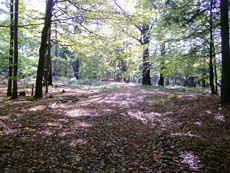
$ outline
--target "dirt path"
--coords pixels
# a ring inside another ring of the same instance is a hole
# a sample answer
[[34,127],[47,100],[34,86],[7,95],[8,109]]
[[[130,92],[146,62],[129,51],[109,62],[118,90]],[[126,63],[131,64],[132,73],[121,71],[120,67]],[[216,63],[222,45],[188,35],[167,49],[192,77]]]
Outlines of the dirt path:
[[156,89],[145,89],[131,85],[123,85],[116,89],[100,90],[89,88],[84,89],[64,88],[53,88],[52,98],[47,98],[37,101],[33,101],[29,98],[18,101],[5,100],[0,106],[0,170],[11,173],[16,172],[24,173],[29,172],[109,172],[178,172],[228,172],[230,168],[230,128],[229,123],[230,111],[229,107],[221,108],[216,97],[194,95]]

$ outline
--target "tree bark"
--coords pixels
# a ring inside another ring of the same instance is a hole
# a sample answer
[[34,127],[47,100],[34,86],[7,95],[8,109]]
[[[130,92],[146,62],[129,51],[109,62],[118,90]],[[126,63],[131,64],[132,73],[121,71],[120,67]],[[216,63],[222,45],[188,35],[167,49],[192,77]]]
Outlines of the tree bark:
[[15,0],[15,9],[14,26],[14,55],[13,72],[13,88],[12,99],[16,99],[18,96],[18,90],[17,79],[18,75],[17,77],[18,71],[18,17],[19,9],[18,11],[19,4],[19,0]]
[[51,28],[49,29],[48,40],[48,54],[47,52],[48,60],[48,85],[53,85],[52,74],[52,64],[51,49],[52,45],[51,44]]
[[[78,80],[80,77],[79,78],[79,73],[80,61],[78,57],[77,59],[72,62],[72,66],[74,73],[75,78]],[[74,58],[74,57],[73,56],[73,58]]]
[[142,83],[144,85],[151,85],[150,70],[149,54],[149,49],[148,47],[144,49],[143,58],[143,65],[142,78],[143,76]]
[[221,15],[221,36],[222,54],[222,69],[221,88],[221,103],[224,104],[230,104],[230,61],[229,42],[229,34],[228,15],[228,0],[222,0],[221,3],[220,7]]
[[142,84],[145,85],[151,85],[150,69],[150,65],[149,50],[149,46],[150,40],[149,35],[148,31],[149,33],[149,25],[144,25],[142,28],[141,37],[142,35],[142,45],[144,46],[143,57],[143,62],[142,79]]
[[[164,77],[162,73],[160,73],[160,78],[158,82],[159,87],[160,86],[164,86]],[[163,68],[160,69],[163,70]]]
[[41,41],[41,45],[39,51],[39,59],[37,71],[36,85],[35,90],[35,98],[42,98],[43,95],[42,90],[42,81],[44,73],[44,63],[46,56],[48,45],[47,40],[48,42],[48,33],[51,26],[52,13],[53,7],[55,3],[54,0],[47,0],[46,8],[45,21],[44,26],[42,32]]
[[209,15],[210,19],[209,23],[210,27],[209,25],[210,42],[209,57],[209,79],[211,91],[211,94],[216,94],[215,90],[214,79],[214,74],[213,59],[214,58],[213,55],[214,40],[213,37],[213,10],[212,12],[213,6],[213,0],[210,0],[210,17]]
[[215,93],[218,94],[218,78],[217,69],[217,65],[216,52],[214,44],[213,46],[213,55],[214,59],[213,60],[214,74],[214,80],[215,86],[214,84],[215,88]]
[[[163,71],[165,68],[165,64],[164,60],[161,60],[161,65],[160,74],[160,78],[158,82],[159,87],[160,86],[164,86],[164,78]],[[164,56],[166,53],[165,49],[165,45],[164,42],[161,46],[161,56]]]
[[14,46],[13,48],[14,44],[14,0],[11,0],[10,3],[10,46],[9,57],[9,61],[8,78],[8,83],[7,96],[12,96],[12,85],[13,69],[13,55],[14,51],[13,53]]

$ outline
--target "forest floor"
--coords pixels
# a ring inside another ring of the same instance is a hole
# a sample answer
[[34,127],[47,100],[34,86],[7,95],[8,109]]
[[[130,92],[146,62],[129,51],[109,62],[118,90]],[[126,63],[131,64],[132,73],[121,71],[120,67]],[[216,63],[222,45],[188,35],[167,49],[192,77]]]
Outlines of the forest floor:
[[136,85],[109,83],[104,87],[72,87],[58,86],[50,88],[51,95],[39,100],[35,100],[30,96],[20,97],[15,101],[5,97],[6,86],[0,85],[0,172],[11,173],[38,173],[42,172],[61,173],[75,172],[90,173],[134,172],[138,173],[165,172],[195,172],[226,173],[230,171],[230,107],[223,107],[219,105],[219,101],[217,96],[204,95],[184,89],[168,89],[153,87],[142,87]]

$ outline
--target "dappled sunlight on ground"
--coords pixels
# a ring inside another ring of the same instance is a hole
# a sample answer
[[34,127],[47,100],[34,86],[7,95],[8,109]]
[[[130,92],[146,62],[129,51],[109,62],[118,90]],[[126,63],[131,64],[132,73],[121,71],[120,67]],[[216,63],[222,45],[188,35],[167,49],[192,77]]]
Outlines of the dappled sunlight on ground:
[[30,111],[34,111],[32,112],[41,111],[47,108],[45,105],[40,105],[33,107],[28,110]]
[[40,133],[39,134],[47,136],[51,136],[54,135],[53,131],[51,131],[48,129],[46,130],[40,131]]
[[62,124],[59,122],[47,122],[49,123],[45,123],[44,126],[49,127],[53,127],[56,128],[54,127],[58,128],[62,128]]
[[161,116],[161,114],[156,112],[146,113],[139,111],[134,112],[130,111],[128,113],[129,116],[137,119],[142,121],[143,123],[147,123],[149,121],[154,121],[154,119],[156,119]]
[[69,144],[70,147],[78,147],[76,146],[87,144],[87,140],[85,139],[75,139],[77,140],[72,140]]
[[221,121],[221,122],[225,122],[225,117],[222,115],[215,115],[215,119]]
[[193,170],[194,171],[199,171],[199,169],[201,165],[200,166],[201,160],[200,162],[199,156],[196,155],[190,152],[182,152],[181,151],[180,156],[183,160],[182,159],[181,163],[184,164],[188,165],[189,169]]
[[10,118],[10,116],[0,116],[0,120],[9,120]]
[[[23,172],[91,172],[150,172],[228,172],[230,156],[229,129],[229,112],[224,108],[220,109],[216,97],[202,96],[164,91],[160,89],[144,89],[134,85],[129,85],[122,83],[119,89],[102,91],[94,88],[73,88],[63,87],[51,88],[52,97],[30,102],[25,98],[20,98],[21,102],[9,100],[1,105],[0,120],[0,169],[10,173],[16,171]],[[118,83],[110,83],[114,87]]]
[[62,130],[64,131],[59,132],[58,136],[60,137],[64,137],[73,136],[75,133],[75,131],[67,130],[69,131]]
[[74,124],[74,128],[79,129],[79,128],[82,129],[86,129],[92,127],[92,125],[88,123],[84,122],[77,122]]
[[97,112],[94,110],[77,109],[73,109],[68,111],[67,112],[66,110],[65,115],[72,118],[86,116],[99,116]]
[[202,139],[199,135],[191,134],[191,132],[183,133],[178,133],[180,132],[176,133],[171,133],[170,136],[175,137],[188,137],[192,138],[193,137]]

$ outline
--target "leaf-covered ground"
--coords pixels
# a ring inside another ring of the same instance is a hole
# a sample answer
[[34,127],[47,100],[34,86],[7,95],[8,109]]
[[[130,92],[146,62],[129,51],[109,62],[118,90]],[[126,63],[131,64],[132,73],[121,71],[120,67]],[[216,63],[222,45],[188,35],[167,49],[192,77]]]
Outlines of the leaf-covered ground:
[[[213,172],[230,172],[230,107],[221,107],[218,103],[218,97],[177,91],[157,88],[143,88],[138,86],[125,84],[118,86],[114,84],[109,88],[82,88],[52,87],[52,96],[38,100],[34,100],[30,97],[21,97],[15,101],[1,97],[0,102],[0,172],[10,173],[67,172],[98,172],[103,173],[140,172]],[[1,95],[5,95],[5,88],[0,88]]]

